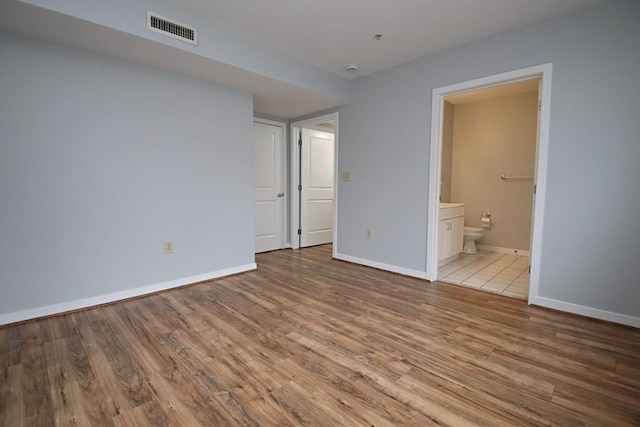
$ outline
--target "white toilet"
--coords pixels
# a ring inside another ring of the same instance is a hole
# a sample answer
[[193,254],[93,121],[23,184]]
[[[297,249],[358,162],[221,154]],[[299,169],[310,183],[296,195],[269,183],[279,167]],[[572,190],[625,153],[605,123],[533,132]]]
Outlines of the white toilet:
[[475,241],[481,239],[484,235],[484,230],[483,228],[464,226],[463,241],[463,253],[469,254],[473,254],[477,253]]

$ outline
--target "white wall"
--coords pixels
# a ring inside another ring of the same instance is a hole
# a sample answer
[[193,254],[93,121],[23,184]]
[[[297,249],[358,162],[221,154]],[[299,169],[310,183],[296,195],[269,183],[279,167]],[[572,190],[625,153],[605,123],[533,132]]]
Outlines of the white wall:
[[[124,296],[155,287],[164,287],[253,267],[252,166],[252,94],[225,88],[140,65],[32,39],[2,34],[0,45],[0,320],[9,321],[71,307],[76,303],[99,302],[112,296]],[[163,254],[163,240],[174,240],[175,252],[170,255]]]
[[[527,27],[506,32],[431,55],[354,81],[352,102],[340,109],[339,169],[352,171],[350,183],[339,182],[337,252],[345,257],[370,261],[416,272],[425,271],[429,146],[432,89],[548,62],[553,63],[550,135],[539,294],[533,302],[578,311],[605,318],[612,312],[616,319],[640,325],[640,265],[637,261],[640,242],[640,166],[640,80],[637,75],[640,68],[640,2],[621,0],[586,9]],[[372,228],[374,239],[368,241],[364,236],[365,227]]]

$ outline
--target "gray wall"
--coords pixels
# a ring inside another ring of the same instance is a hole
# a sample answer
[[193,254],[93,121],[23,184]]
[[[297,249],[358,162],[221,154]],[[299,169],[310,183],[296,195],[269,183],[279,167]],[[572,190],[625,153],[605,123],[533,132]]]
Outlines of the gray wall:
[[[253,264],[253,204],[252,95],[147,67],[58,45],[2,34],[0,41],[0,209],[0,315],[92,297]],[[174,240],[175,252],[170,255],[163,254],[163,240]]]
[[[339,182],[337,253],[417,271],[425,271],[431,95],[434,88],[549,62],[553,63],[550,135],[539,296],[561,302],[640,318],[640,264],[637,259],[640,248],[640,119],[640,1],[615,1],[450,49],[356,80],[354,84],[351,103],[340,109],[339,169],[352,171],[351,183]],[[373,229],[374,240],[365,240],[364,227]]]

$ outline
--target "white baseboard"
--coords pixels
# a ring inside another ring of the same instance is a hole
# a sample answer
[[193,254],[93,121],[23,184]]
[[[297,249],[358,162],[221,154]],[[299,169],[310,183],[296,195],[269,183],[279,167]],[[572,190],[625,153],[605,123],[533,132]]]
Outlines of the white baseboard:
[[405,268],[387,264],[377,262],[370,260],[337,253],[333,253],[333,258],[340,260],[362,265],[382,270],[417,278],[428,280],[427,277],[426,272],[415,270]]
[[253,270],[257,268],[256,263],[252,263],[244,265],[230,268],[213,272],[196,275],[160,283],[98,296],[71,301],[15,312],[0,315],[0,325],[4,325],[17,322],[34,319],[41,317],[54,315],[118,301],[154,293],[195,283],[214,279]]
[[530,256],[530,252],[527,250],[516,249],[484,245],[476,245],[477,249],[486,251],[502,253],[514,254],[526,256]]
[[544,297],[537,296],[529,298],[529,304],[553,309],[566,312],[593,318],[621,324],[630,326],[640,328],[640,318],[599,309],[575,304]]

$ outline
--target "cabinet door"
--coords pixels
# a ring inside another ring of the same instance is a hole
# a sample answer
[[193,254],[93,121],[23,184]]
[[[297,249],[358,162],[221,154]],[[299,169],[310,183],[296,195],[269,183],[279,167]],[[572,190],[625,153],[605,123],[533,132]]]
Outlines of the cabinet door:
[[449,232],[449,245],[448,252],[447,256],[453,256],[459,254],[463,249],[464,222],[464,217],[456,217],[448,220],[451,225]]
[[439,221],[438,225],[437,248],[437,260],[440,261],[446,258],[447,248],[448,250],[447,234],[446,225],[448,221]]

